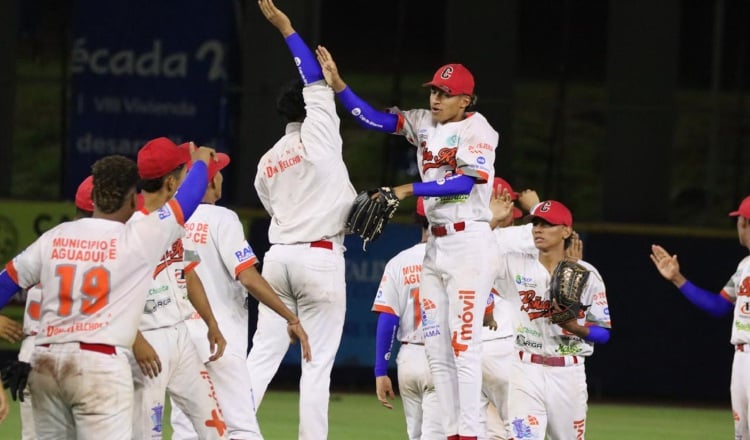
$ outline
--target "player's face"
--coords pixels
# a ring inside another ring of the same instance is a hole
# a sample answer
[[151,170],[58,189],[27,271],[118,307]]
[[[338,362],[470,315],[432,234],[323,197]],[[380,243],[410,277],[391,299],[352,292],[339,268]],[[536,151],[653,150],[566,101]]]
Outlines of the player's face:
[[219,172],[217,172],[212,181],[213,182],[215,195],[217,200],[221,199],[222,192],[223,176],[220,170]]
[[430,107],[432,115],[434,121],[440,123],[456,122],[462,120],[464,117],[465,110],[469,105],[471,98],[465,95],[449,95],[436,87],[432,87],[430,97]]
[[533,221],[533,226],[532,231],[535,247],[541,251],[546,251],[553,250],[557,248],[564,249],[564,242],[571,234],[571,228],[563,225],[553,225],[539,218],[535,218]]
[[741,245],[746,247],[750,247],[750,219],[747,219],[741,216],[737,216],[737,229],[739,241]]

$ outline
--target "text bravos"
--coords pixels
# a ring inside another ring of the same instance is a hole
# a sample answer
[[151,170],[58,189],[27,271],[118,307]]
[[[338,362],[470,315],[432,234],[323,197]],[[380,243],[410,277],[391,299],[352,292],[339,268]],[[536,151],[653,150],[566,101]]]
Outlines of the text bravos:
[[[105,47],[86,48],[86,38],[77,38],[74,43],[71,58],[73,74],[89,73],[96,75],[131,76],[150,78],[158,77],[171,78],[183,78],[188,76],[188,66],[191,56],[186,52],[177,52],[165,53],[162,40],[157,39],[153,40],[150,50],[143,52],[137,52],[132,49],[113,50]],[[225,48],[219,40],[208,40],[199,45],[192,57],[197,61],[206,61],[210,63],[206,73],[207,80],[214,81],[227,78],[224,69]]]

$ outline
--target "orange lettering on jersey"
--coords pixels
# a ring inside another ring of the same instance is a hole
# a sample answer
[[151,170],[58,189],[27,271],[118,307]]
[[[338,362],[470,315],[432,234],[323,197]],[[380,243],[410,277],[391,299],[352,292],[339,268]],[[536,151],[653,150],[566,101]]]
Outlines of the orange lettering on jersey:
[[427,170],[441,167],[447,165],[452,169],[456,169],[456,159],[457,147],[450,148],[444,147],[438,151],[437,155],[433,155],[433,153],[425,149],[422,155],[422,167],[423,173]]
[[40,319],[41,313],[41,303],[37,301],[30,301],[28,307],[27,312],[29,316],[32,320],[38,321]]
[[452,343],[452,347],[454,352],[454,356],[457,357],[461,354],[460,353],[465,351],[468,349],[468,345],[458,342],[457,337],[457,332],[455,331],[453,332]]
[[420,284],[420,275],[421,274],[418,273],[414,274],[404,275],[404,285]]
[[185,238],[197,244],[206,244],[208,239],[209,227],[208,223],[187,223],[185,226],[186,234]]
[[581,419],[583,420],[574,420],[573,423],[573,427],[576,433],[576,439],[578,440],[582,440],[584,439],[585,429],[585,419]]
[[226,424],[216,410],[211,410],[211,418],[205,421],[205,426],[210,428],[214,428],[217,432],[219,436],[223,436],[227,428]]
[[170,265],[174,263],[178,263],[183,261],[184,251],[182,240],[178,239],[173,243],[171,248],[161,257],[161,261],[156,267],[153,274],[153,277],[156,278],[158,274],[164,270]]
[[550,315],[551,304],[550,300],[545,300],[538,296],[534,290],[518,291],[521,301],[521,305],[520,310],[526,312],[528,315],[530,320],[533,320]]
[[[283,172],[289,168],[297,165],[302,162],[302,157],[298,154],[288,159],[283,159],[278,161],[276,165],[266,166],[265,173],[268,178],[272,178],[276,174]],[[291,153],[291,151],[287,149],[287,153]]]
[[737,295],[740,296],[750,296],[750,277],[745,277],[740,284]]

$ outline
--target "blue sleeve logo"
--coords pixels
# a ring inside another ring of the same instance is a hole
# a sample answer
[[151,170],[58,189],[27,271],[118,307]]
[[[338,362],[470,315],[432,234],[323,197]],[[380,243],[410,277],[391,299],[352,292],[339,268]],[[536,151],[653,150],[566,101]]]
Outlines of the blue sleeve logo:
[[157,210],[158,216],[160,220],[163,220],[170,217],[172,215],[170,210],[165,206],[163,206]]
[[235,252],[235,256],[238,262],[244,262],[256,256],[250,247],[246,247],[241,250]]

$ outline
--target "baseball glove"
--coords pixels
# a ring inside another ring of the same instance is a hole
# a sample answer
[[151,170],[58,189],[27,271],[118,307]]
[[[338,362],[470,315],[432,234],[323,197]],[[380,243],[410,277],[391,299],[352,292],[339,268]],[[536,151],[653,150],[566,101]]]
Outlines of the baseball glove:
[[553,310],[550,315],[551,323],[558,324],[576,319],[582,306],[580,299],[589,276],[590,272],[581,265],[569,260],[563,259],[556,267],[551,277],[550,292],[551,299],[557,304],[559,310]]
[[15,360],[5,367],[4,367],[0,373],[2,377],[3,386],[9,390],[13,400],[17,400],[24,401],[23,392],[27,384],[29,374],[31,370],[31,365],[28,363]]
[[346,221],[346,226],[349,232],[359,235],[364,241],[363,249],[365,249],[367,243],[373,241],[379,237],[388,221],[392,218],[399,205],[399,200],[391,187],[382,187],[380,188],[360,192],[355,199]]

